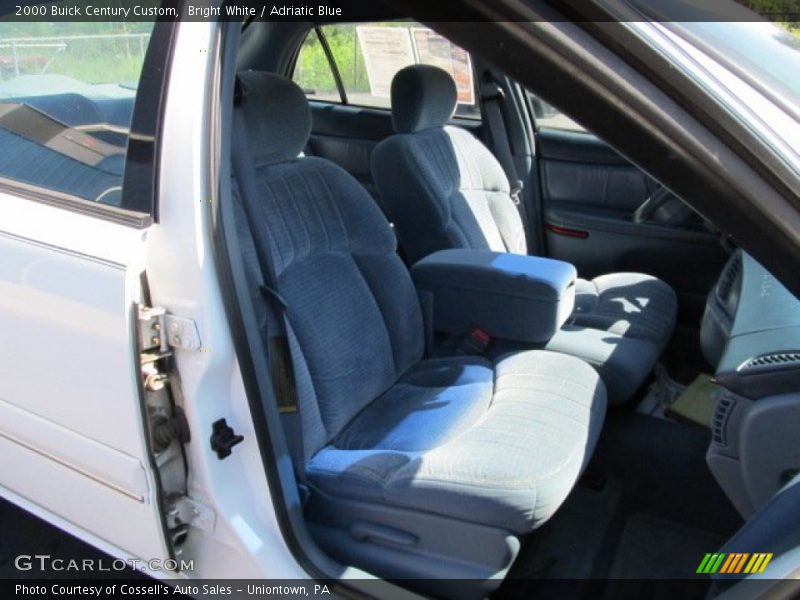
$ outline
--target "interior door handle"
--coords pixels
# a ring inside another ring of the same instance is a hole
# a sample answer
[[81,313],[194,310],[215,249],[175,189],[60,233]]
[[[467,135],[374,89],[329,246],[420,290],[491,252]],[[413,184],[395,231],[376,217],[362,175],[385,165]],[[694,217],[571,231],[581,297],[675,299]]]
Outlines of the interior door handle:
[[661,206],[672,197],[672,193],[666,188],[661,186],[652,194],[637,208],[632,217],[632,221],[637,224],[641,224],[649,221]]
[[589,237],[589,233],[588,231],[569,228],[558,226],[551,223],[546,223],[545,226],[547,230],[553,233],[564,236],[582,239],[585,239]]

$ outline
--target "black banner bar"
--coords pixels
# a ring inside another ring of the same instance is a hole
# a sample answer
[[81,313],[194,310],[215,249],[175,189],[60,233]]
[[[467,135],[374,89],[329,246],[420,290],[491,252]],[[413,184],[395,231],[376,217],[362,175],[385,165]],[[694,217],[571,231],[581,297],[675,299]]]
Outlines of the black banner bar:
[[[213,599],[248,600],[253,598],[310,599],[322,600],[357,595],[384,599],[408,597],[403,588],[415,590],[436,588],[446,595],[448,590],[462,590],[472,586],[479,587],[479,582],[460,580],[402,580],[390,585],[383,581],[364,579],[345,582],[304,580],[158,580],[146,578],[124,579],[40,579],[0,580],[0,595],[3,599],[20,598],[56,598],[62,600],[75,600],[93,598],[129,600],[133,598]],[[578,597],[637,598],[703,598],[711,589],[711,580],[706,576],[698,576],[693,579],[664,580],[528,579],[506,580],[490,595],[495,600],[539,597],[568,598]],[[747,588],[748,597],[758,597],[780,582],[773,580],[764,579],[740,582]]]
[[[63,0],[44,2],[32,0],[4,0],[0,5],[0,38],[2,23],[61,21],[67,22],[150,21],[161,19],[176,21],[228,21],[232,20],[354,22],[409,18],[409,6],[413,5],[413,18],[418,21],[433,22],[477,22],[486,20],[479,7],[491,1],[475,2],[475,11],[456,6],[447,0],[441,0],[409,3],[392,0],[291,0],[272,2],[261,0],[228,0],[224,2],[208,0],[186,0],[182,2],[165,2],[161,0]],[[705,0],[701,3],[691,0],[631,0],[627,4],[634,7],[637,15],[624,20],[659,21],[743,21],[764,20],[800,23],[800,0]],[[548,4],[565,15],[586,14],[594,5],[601,14],[608,15],[604,6],[613,4],[586,0],[550,0]],[[602,20],[615,20],[604,16]]]

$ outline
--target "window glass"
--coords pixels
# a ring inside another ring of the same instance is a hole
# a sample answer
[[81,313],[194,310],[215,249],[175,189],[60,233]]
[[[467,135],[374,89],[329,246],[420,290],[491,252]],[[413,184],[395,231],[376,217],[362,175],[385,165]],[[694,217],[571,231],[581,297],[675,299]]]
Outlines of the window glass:
[[676,30],[701,48],[710,48],[723,63],[745,71],[750,77],[758,82],[760,88],[779,94],[796,104],[800,102],[800,30],[797,23],[785,22],[781,28],[770,23],[695,22],[673,24]]
[[137,87],[152,29],[154,23],[79,23],[32,22],[28,23],[0,23],[0,178],[60,192],[102,204],[120,206],[122,181],[128,135]]
[[534,95],[529,93],[529,97],[532,104],[537,127],[540,128],[549,128],[583,132],[587,131],[584,127],[562,113],[557,109],[548,103]]
[[308,98],[340,103],[341,99],[330,64],[317,34],[313,29],[306,38],[297,59],[293,76],[294,81],[302,88]]
[[[410,64],[431,64],[444,69],[452,75],[458,87],[458,99],[457,116],[475,118],[480,118],[472,61],[467,52],[431,30],[413,21],[363,24],[334,24],[323,26],[322,33],[329,46],[343,85],[348,104],[390,109],[390,84],[397,71]],[[298,57],[293,78],[306,92],[309,99],[341,102],[332,72],[323,48],[315,33],[311,32],[307,37]]]

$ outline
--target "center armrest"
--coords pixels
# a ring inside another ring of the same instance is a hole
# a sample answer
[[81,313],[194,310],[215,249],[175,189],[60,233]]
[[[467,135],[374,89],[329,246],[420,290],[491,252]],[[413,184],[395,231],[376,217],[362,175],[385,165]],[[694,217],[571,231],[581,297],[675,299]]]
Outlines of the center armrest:
[[411,269],[412,276],[419,291],[432,301],[433,330],[454,334],[462,334],[477,326],[496,338],[539,344],[548,341],[565,322],[574,309],[576,269],[571,263],[538,257],[469,249],[450,249],[434,253],[417,262]]

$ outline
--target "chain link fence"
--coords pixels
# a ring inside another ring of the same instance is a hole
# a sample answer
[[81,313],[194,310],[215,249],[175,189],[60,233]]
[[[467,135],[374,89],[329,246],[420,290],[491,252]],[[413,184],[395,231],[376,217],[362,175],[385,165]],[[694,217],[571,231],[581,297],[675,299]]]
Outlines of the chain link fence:
[[136,82],[139,77],[151,33],[133,33],[129,34],[106,34],[35,37],[0,38],[0,82],[26,75],[40,75],[45,74],[64,75],[85,83],[105,83]]

